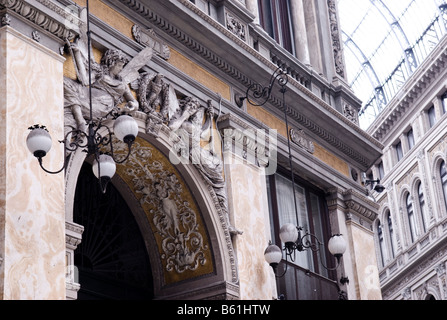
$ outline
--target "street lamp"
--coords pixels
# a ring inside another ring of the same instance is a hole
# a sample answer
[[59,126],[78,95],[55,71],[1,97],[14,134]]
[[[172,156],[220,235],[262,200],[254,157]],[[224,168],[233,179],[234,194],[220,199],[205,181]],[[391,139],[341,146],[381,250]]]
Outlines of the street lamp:
[[[264,253],[264,257],[266,261],[273,269],[277,277],[283,277],[287,270],[287,262],[285,272],[281,275],[277,276],[277,268],[283,257],[283,252],[287,260],[295,261],[296,256],[296,252],[301,252],[309,249],[316,252],[320,250],[323,244],[316,236],[306,231],[302,236],[303,228],[289,223],[281,226],[279,237],[284,245],[283,249],[270,242]],[[295,182],[290,139],[289,132],[289,125],[285,100],[286,87],[288,83],[288,77],[286,72],[280,67],[275,70],[270,79],[269,85],[265,87],[257,83],[255,83],[249,86],[244,97],[240,97],[237,101],[238,106],[242,106],[244,99],[254,106],[261,106],[267,103],[271,96],[271,92],[276,82],[279,84],[282,95],[285,122],[287,134],[289,165],[291,174],[292,194],[295,195]],[[321,263],[327,270],[334,270],[339,267],[341,258],[346,250],[346,242],[341,234],[336,234],[331,237],[328,243],[328,250],[336,259],[337,263],[335,268],[328,268],[322,261]],[[296,196],[293,196],[296,221],[299,221]],[[250,96],[256,100],[251,100]]]
[[[135,120],[131,116],[124,114],[113,114],[114,110],[101,119],[96,124],[93,120],[92,100],[91,61],[90,50],[88,50],[89,86],[89,97],[90,117],[87,129],[87,132],[77,129],[71,131],[66,134],[64,140],[60,141],[64,146],[65,151],[75,151],[79,148],[84,149],[88,156],[94,155],[93,168],[94,175],[98,178],[102,192],[106,193],[106,186],[113,176],[116,169],[116,163],[122,163],[127,160],[131,152],[131,147],[138,134],[138,126]],[[44,168],[42,160],[51,149],[52,139],[46,127],[38,124],[28,128],[32,131],[28,134],[26,141],[28,149],[38,160],[40,167],[46,172],[52,174],[57,174],[63,171],[67,165],[67,159],[66,157],[61,169],[55,171],[51,171]],[[128,150],[127,154],[123,159],[117,160],[114,155],[112,138],[114,134],[119,140],[127,144]],[[113,131],[101,122],[111,115],[115,118],[113,127]],[[87,31],[88,47],[90,48],[91,40],[89,22],[89,5],[87,0]],[[104,150],[108,145],[109,151],[103,155]],[[105,134],[100,134],[100,130],[105,132]]]
[[[288,261],[294,262],[296,258],[296,252],[302,252],[309,249],[315,252],[321,250],[323,243],[314,235],[307,232],[301,236],[302,228],[294,226],[293,224],[287,224],[281,227],[280,235],[281,241],[284,245],[282,250],[276,245],[270,243],[264,253],[264,257],[266,261],[272,268],[275,274],[278,278],[283,277],[287,271]],[[328,242],[328,250],[336,259],[337,264],[333,269],[327,266],[321,260],[320,262],[323,267],[328,270],[335,270],[339,267],[342,257],[346,250],[347,246],[345,239],[341,234],[336,234],[331,236]],[[277,268],[283,257],[283,253],[285,254],[286,262],[286,267],[284,272],[280,275],[277,274]]]

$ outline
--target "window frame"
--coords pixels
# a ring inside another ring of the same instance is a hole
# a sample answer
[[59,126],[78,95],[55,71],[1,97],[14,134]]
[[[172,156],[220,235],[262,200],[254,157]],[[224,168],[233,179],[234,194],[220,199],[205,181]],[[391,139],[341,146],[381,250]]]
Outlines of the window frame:
[[444,207],[446,211],[447,209],[447,170],[446,163],[444,160],[440,162],[438,173],[439,173],[440,181],[443,197],[444,203]]
[[269,35],[272,38],[282,47],[293,55],[295,54],[292,21],[290,14],[290,0],[258,0],[258,5],[260,25]]
[[377,225],[377,234],[379,245],[379,250],[381,261],[380,260],[382,268],[385,267],[385,245],[383,228],[380,220],[378,220]]
[[425,195],[424,193],[422,181],[419,181],[419,183],[417,185],[418,202],[419,208],[420,213],[422,221],[422,225],[424,233],[427,231],[427,224],[425,210],[426,206],[425,199]]
[[447,111],[447,90],[446,93],[445,91],[441,97],[441,102],[443,114],[445,114]]
[[[319,203],[321,222],[321,226],[323,235],[323,239],[318,238],[323,244],[321,250],[325,250],[321,254],[325,259],[323,262],[326,266],[331,267],[335,266],[335,261],[327,248],[327,244],[330,237],[330,229],[328,208],[324,192],[310,184],[306,181],[296,175],[294,175],[295,183],[305,190],[306,207],[310,233],[315,234],[315,223],[312,211],[310,197],[311,193],[317,195],[319,199]],[[268,176],[267,179],[269,194],[270,212],[270,216],[272,228],[272,238],[276,244],[281,244],[281,241],[279,237],[280,223],[278,201],[277,194],[276,175],[280,175],[291,183],[290,174],[284,168],[278,168],[277,173]],[[312,255],[312,263],[314,270],[310,270],[324,277],[334,280],[335,273],[332,271],[320,270],[319,252],[314,252]],[[296,254],[304,254],[304,252],[299,252]],[[286,262],[284,258],[282,262]]]
[[[305,195],[307,214],[307,218],[309,222],[309,232],[316,235],[323,244],[320,251],[316,252],[312,252],[312,262],[313,270],[307,269],[292,262],[286,260],[284,254],[278,269],[279,274],[284,272],[287,264],[287,271],[283,277],[279,278],[277,282],[278,292],[285,295],[286,299],[290,300],[301,299],[311,300],[316,299],[337,299],[339,290],[337,282],[337,274],[336,270],[326,270],[319,262],[320,253],[324,264],[329,268],[334,268],[336,265],[334,257],[330,253],[327,246],[330,234],[329,211],[324,191],[323,191],[296,175],[294,175],[295,183],[300,187],[304,189]],[[283,245],[279,237],[280,222],[276,180],[276,176],[280,175],[290,182],[290,188],[292,188],[290,172],[283,168],[279,167],[276,174],[266,176],[269,205],[272,241],[281,247]],[[320,226],[323,236],[321,239],[316,232],[315,219],[312,210],[311,194],[318,196]],[[296,253],[297,255],[306,254],[306,251]],[[314,291],[315,286],[319,287],[321,290]]]
[[410,193],[407,193],[405,204],[407,216],[410,235],[410,239],[411,243],[415,242],[418,236],[418,232],[417,227],[416,218],[414,210],[414,206],[412,197]]
[[427,114],[429,127],[430,129],[434,127],[436,123],[436,114],[435,107],[434,105],[427,109]]
[[391,255],[393,259],[395,258],[395,254],[394,237],[394,228],[391,215],[391,211],[389,210],[387,210],[386,215],[385,215],[387,220],[388,234],[390,239],[390,243]]
[[407,132],[406,137],[407,137],[408,147],[410,151],[415,145],[415,141],[413,129],[412,128]]
[[402,142],[400,140],[395,146],[397,161],[399,162],[403,159],[404,155],[402,146]]
[[[384,178],[385,174],[384,165],[382,160],[377,166],[379,179],[382,180]],[[375,180],[373,179],[372,179],[370,180]]]

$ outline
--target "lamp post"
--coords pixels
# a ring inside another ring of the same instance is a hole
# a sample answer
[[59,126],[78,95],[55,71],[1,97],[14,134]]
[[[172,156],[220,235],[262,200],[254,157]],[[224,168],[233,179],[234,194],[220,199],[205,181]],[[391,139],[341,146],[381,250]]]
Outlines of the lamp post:
[[[113,176],[116,169],[116,163],[122,163],[127,160],[131,152],[132,145],[138,133],[138,126],[135,120],[131,116],[124,114],[113,114],[114,109],[96,123],[93,120],[91,66],[91,57],[90,50],[88,50],[88,56],[89,106],[90,116],[87,128],[87,132],[77,129],[71,131],[66,134],[64,139],[60,142],[64,144],[64,151],[75,151],[79,148],[84,149],[88,156],[94,155],[93,167],[93,171],[99,182],[102,192],[106,193],[106,186]],[[43,166],[43,159],[50,150],[52,143],[52,139],[46,127],[38,124],[28,128],[32,131],[28,134],[26,142],[28,149],[38,160],[40,167],[46,172],[52,174],[57,174],[63,171],[67,165],[67,159],[66,157],[61,169],[54,171],[50,171]],[[114,153],[112,139],[114,135],[128,146],[128,153],[124,159],[116,160]],[[86,6],[87,12],[87,29],[88,49],[91,45],[89,9],[89,1],[87,0]],[[113,133],[110,128],[101,122],[111,115],[114,117]],[[110,151],[103,155],[103,151],[107,145]],[[107,132],[101,136],[100,131]]]
[[[323,244],[317,236],[306,231],[303,235],[303,228],[292,224],[286,224],[280,227],[279,237],[284,245],[282,249],[276,245],[270,242],[264,253],[264,257],[266,261],[273,269],[276,277],[283,277],[287,271],[287,262],[284,273],[280,275],[277,274],[278,265],[282,260],[285,253],[286,262],[289,260],[294,261],[296,257],[296,253],[308,250],[315,252],[321,250]],[[240,107],[245,99],[253,106],[261,106],[267,103],[270,98],[275,83],[279,84],[282,95],[284,114],[284,119],[286,127],[289,162],[291,176],[292,194],[295,195],[295,184],[292,153],[291,150],[291,143],[289,133],[289,125],[285,100],[285,94],[287,90],[288,78],[287,74],[280,66],[271,76],[269,84],[265,87],[259,84],[255,83],[249,86],[244,97],[239,98],[237,103]],[[334,270],[338,268],[342,257],[347,248],[346,242],[341,234],[336,234],[331,236],[328,242],[328,250],[336,259],[336,266],[332,268],[327,267],[321,260],[321,264],[328,270]],[[296,218],[299,222],[296,196],[293,196],[294,207]],[[257,101],[252,100],[250,96],[254,98]]]
[[[296,257],[296,252],[302,252],[309,249],[316,252],[322,249],[323,244],[314,234],[306,233],[301,237],[301,227],[297,227],[292,224],[287,224],[281,227],[280,237],[284,246],[282,250],[276,245],[270,243],[264,253],[264,257],[266,261],[272,268],[276,277],[280,278],[284,276],[287,271],[288,261],[294,262]],[[336,259],[337,263],[335,267],[331,268],[327,266],[321,261],[321,265],[328,270],[336,270],[340,265],[342,257],[346,250],[347,246],[345,239],[341,234],[336,234],[331,236],[328,242],[328,250]],[[277,270],[279,264],[283,258],[283,251],[286,259],[286,267],[284,271],[281,275],[278,275]],[[297,230],[293,233],[292,229]]]

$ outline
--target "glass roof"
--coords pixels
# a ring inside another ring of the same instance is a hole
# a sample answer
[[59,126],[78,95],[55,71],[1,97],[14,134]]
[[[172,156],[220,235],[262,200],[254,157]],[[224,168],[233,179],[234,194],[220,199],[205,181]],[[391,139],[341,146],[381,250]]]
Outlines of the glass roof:
[[344,44],[344,53],[348,82],[353,90],[362,102],[362,108],[359,114],[361,127],[366,130],[409,77],[423,61],[439,41],[446,31],[446,24],[443,17],[447,18],[447,10],[444,0],[337,0],[342,37]]

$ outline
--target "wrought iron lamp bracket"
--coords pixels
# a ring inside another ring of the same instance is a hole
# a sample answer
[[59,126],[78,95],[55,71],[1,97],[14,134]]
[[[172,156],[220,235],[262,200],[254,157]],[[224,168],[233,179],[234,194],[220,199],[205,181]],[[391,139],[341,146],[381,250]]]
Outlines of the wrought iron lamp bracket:
[[275,70],[270,79],[269,86],[265,87],[258,83],[254,83],[249,86],[246,91],[245,96],[240,98],[235,101],[240,108],[243,104],[244,100],[247,100],[248,103],[253,106],[262,106],[266,104],[270,98],[273,88],[276,82],[281,88],[280,92],[284,94],[286,91],[286,86],[289,80],[286,72],[280,67]]

